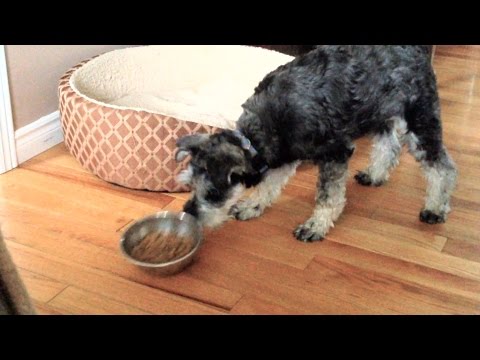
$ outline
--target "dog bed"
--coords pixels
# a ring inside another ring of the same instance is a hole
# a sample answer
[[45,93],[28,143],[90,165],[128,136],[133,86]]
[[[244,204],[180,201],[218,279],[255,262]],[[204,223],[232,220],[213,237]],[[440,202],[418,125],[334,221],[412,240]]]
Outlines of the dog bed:
[[189,190],[175,181],[184,164],[175,163],[176,139],[194,133],[213,133],[221,128],[233,128],[242,111],[241,106],[266,74],[291,60],[290,56],[260,48],[245,46],[142,46],[113,51],[84,62],[69,70],[61,79],[59,87],[59,100],[62,125],[66,146],[74,157],[86,168],[104,180],[130,188],[173,192]]

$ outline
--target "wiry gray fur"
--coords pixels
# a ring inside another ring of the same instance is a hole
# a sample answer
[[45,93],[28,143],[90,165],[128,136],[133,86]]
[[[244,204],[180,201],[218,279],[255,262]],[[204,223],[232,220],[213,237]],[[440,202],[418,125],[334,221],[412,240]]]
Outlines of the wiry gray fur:
[[[312,217],[294,232],[299,240],[308,241],[322,239],[341,213],[345,203],[345,186],[348,162],[354,150],[354,140],[370,134],[376,140],[371,165],[355,177],[361,185],[380,185],[387,180],[389,172],[397,165],[401,147],[406,142],[425,171],[428,183],[427,201],[419,219],[429,223],[444,222],[449,209],[449,199],[456,182],[455,165],[443,145],[439,102],[435,77],[426,46],[367,46],[344,45],[340,46],[320,46],[272,72],[261,81],[254,93],[243,105],[244,111],[237,123],[238,129],[247,137],[258,152],[258,156],[253,158],[241,148],[241,143],[230,130],[210,136],[191,137],[180,140],[179,149],[192,154],[190,183],[196,184],[192,198],[184,209],[200,218],[207,225],[211,216],[200,209],[215,208],[218,213],[227,214],[234,195],[238,197],[242,189],[269,180],[269,174],[275,174],[272,170],[309,160],[319,165],[321,174],[318,188],[317,203]],[[233,208],[231,213],[240,219],[258,216],[273,199],[265,192],[281,188],[291,174],[287,171],[284,176],[277,176],[278,180],[271,179],[268,186],[260,186],[255,195],[265,201],[252,200]],[[264,174],[259,169],[266,164],[270,170]],[[246,207],[248,203],[259,208],[251,210]],[[283,181],[277,187],[273,181]]]

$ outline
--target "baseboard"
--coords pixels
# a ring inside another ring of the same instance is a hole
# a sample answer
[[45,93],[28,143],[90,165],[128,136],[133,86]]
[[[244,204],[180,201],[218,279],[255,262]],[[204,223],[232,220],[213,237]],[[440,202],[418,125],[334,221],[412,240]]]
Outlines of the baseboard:
[[54,113],[47,115],[32,123],[22,128],[18,129],[15,133],[18,164],[20,164],[64,141],[60,118],[59,110]]
[[14,135],[12,114],[11,109],[8,76],[4,45],[0,45],[0,174],[10,170],[17,166],[17,160],[16,156]]

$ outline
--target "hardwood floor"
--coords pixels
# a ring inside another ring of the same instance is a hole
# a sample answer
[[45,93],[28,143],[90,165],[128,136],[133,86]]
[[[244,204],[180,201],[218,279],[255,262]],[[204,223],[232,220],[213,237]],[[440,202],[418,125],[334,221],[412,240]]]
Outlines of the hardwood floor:
[[152,276],[125,262],[118,250],[118,241],[122,230],[135,219],[162,209],[180,210],[188,194],[165,194],[130,190],[103,182],[80,167],[61,144],[0,177],[0,222],[8,246],[39,312],[43,314],[480,314],[480,129],[478,125],[480,114],[480,46],[438,46],[434,60],[442,102],[445,142],[459,169],[459,183],[452,202],[453,210],[446,224],[432,226],[419,223],[418,216],[425,197],[425,182],[420,168],[409,154],[403,154],[401,164],[383,188],[363,188],[354,182],[352,173],[365,167],[368,160],[369,140],[360,140],[350,168],[351,176],[348,185],[348,204],[343,215],[323,242],[308,244],[297,242],[292,235],[292,228],[309,217],[314,203],[316,171],[312,166],[303,166],[287,187],[280,200],[260,218],[249,222],[230,222],[220,229],[208,232],[197,261],[182,274],[165,278]]

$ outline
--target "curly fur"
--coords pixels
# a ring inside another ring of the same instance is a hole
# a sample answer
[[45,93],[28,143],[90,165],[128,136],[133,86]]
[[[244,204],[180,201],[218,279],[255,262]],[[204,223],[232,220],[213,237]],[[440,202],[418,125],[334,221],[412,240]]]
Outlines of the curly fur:
[[[255,161],[265,163],[271,170],[307,160],[318,165],[322,174],[319,179],[316,209],[311,218],[294,233],[299,240],[308,241],[322,239],[343,211],[347,165],[354,150],[354,141],[364,135],[375,137],[375,145],[370,166],[356,178],[363,185],[379,185],[386,181],[389,173],[397,164],[402,144],[408,141],[412,154],[421,162],[427,176],[428,188],[425,210],[437,217],[421,215],[421,221],[432,223],[445,221],[450,195],[455,185],[456,175],[455,165],[443,145],[439,101],[435,77],[426,46],[387,46],[334,45],[318,47],[271,72],[259,84],[252,95],[243,105],[244,111],[237,123],[237,127],[252,143],[259,155],[253,159],[242,150],[241,146],[229,131],[211,136],[204,143],[189,149],[194,154],[193,165],[215,160],[218,167],[210,174],[212,178],[207,187],[211,186],[217,176],[224,178],[236,173],[234,185],[253,186],[268,180],[269,171],[265,175],[256,173]],[[219,191],[227,198],[230,184]]]

